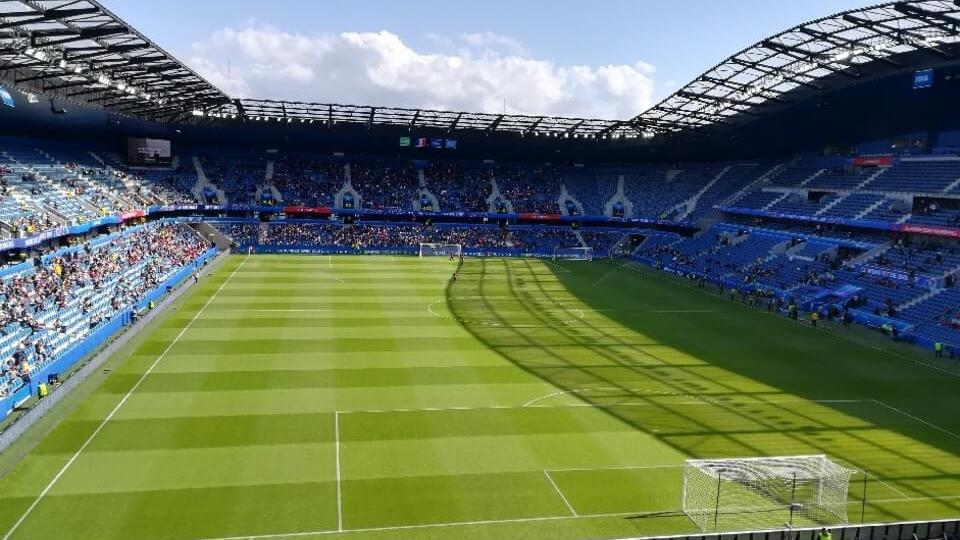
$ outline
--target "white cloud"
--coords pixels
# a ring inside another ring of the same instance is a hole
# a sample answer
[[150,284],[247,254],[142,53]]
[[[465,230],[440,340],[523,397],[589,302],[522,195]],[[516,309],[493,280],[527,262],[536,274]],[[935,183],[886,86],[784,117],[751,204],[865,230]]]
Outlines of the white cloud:
[[471,47],[491,54],[504,53],[510,55],[525,56],[529,54],[520,40],[507,36],[502,35],[487,31],[488,32],[468,33],[464,33],[459,36],[460,41]]
[[193,45],[191,64],[214,83],[233,96],[392,106],[402,106],[500,113],[505,98],[510,113],[627,119],[651,106],[654,66],[639,61],[633,64],[593,66],[559,65],[547,60],[532,58],[519,40],[489,32],[465,34],[452,38],[436,35],[427,38],[453,52],[426,53],[413,50],[396,35],[385,31],[378,32],[302,35],[252,25],[245,29],[224,29]]

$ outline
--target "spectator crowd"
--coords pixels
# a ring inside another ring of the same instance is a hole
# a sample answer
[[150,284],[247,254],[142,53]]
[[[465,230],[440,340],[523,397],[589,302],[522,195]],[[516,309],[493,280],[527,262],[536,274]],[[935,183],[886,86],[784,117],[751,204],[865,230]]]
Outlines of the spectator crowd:
[[189,228],[178,225],[151,225],[118,235],[104,242],[88,243],[61,254],[35,260],[30,268],[4,278],[0,286],[0,399],[30,380],[31,372],[52,360],[98,327],[143,298],[145,293],[158,287],[175,271],[191,264],[207,249],[207,245]]

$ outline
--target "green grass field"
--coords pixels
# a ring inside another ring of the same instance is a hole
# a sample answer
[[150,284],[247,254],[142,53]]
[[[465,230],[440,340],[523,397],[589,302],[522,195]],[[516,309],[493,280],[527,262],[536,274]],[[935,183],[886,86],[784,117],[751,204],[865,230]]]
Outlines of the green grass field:
[[[112,371],[96,377],[0,459],[0,539],[173,540],[319,538],[392,539],[584,539],[695,532],[692,522],[680,514],[681,464],[689,457],[713,458],[825,453],[867,473],[867,522],[960,517],[960,369],[917,350],[888,343],[861,329],[814,329],[719,298],[665,276],[610,262],[556,262],[532,260],[467,260],[455,285],[448,282],[454,265],[443,258],[233,256],[112,360]],[[850,521],[860,522],[862,474],[853,478]]]

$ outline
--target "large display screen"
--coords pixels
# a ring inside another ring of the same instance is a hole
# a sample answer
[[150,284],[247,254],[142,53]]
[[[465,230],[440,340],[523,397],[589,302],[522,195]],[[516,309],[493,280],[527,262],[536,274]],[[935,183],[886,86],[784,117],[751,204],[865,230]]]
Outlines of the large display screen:
[[132,165],[168,165],[172,162],[171,143],[169,140],[157,139],[135,138],[129,138],[127,144],[128,163]]
[[453,139],[418,137],[414,137],[404,136],[399,138],[399,145],[404,148],[433,149],[439,149],[454,150],[458,149],[458,139]]

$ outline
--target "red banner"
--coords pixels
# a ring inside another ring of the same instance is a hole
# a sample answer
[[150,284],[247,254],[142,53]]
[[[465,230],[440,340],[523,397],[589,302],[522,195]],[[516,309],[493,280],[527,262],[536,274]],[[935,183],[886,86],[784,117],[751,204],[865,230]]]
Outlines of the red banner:
[[123,222],[132,219],[141,218],[146,216],[146,211],[142,210],[133,211],[120,214],[120,220]]
[[868,167],[891,166],[893,163],[893,156],[861,156],[863,157],[858,157],[853,160],[853,165],[860,167]]
[[557,221],[561,218],[561,214],[549,214],[527,213],[522,213],[518,215],[521,220],[542,221]]
[[317,207],[295,206],[287,206],[283,208],[283,212],[289,214],[331,214],[332,210],[328,207]]
[[908,224],[902,224],[897,226],[897,230],[901,232],[949,237],[956,238],[960,238],[960,229],[939,227],[935,226]]

